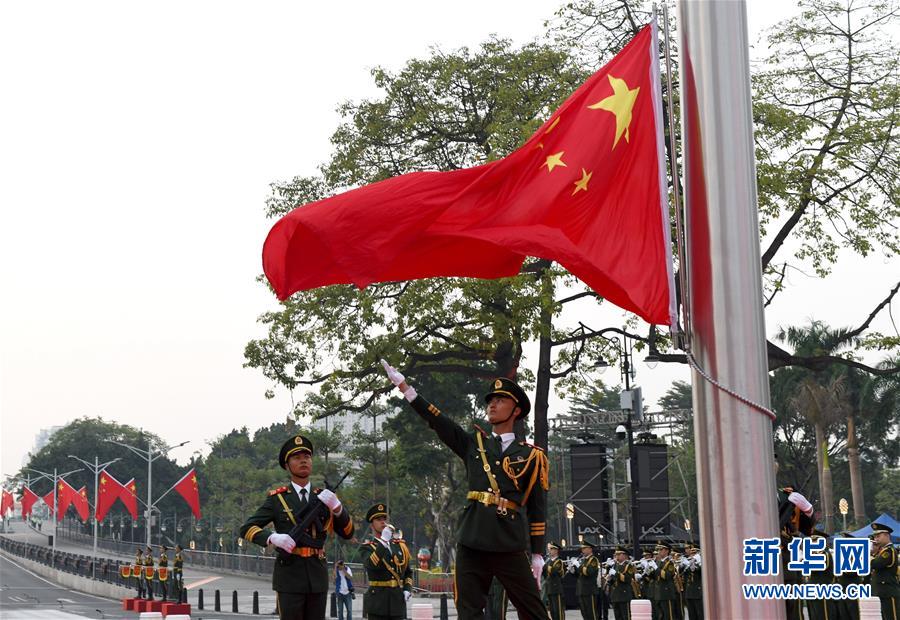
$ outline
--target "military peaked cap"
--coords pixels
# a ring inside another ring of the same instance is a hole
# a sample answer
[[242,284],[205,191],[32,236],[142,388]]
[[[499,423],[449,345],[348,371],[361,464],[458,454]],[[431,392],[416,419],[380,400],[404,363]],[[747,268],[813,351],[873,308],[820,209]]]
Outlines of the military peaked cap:
[[314,452],[313,445],[309,439],[301,435],[296,435],[285,442],[282,447],[279,454],[279,464],[282,468],[286,469],[287,462],[291,455],[298,452],[308,452],[311,456]]
[[521,410],[520,417],[525,417],[529,414],[531,407],[530,400],[524,391],[519,385],[507,378],[496,378],[490,386],[490,390],[484,397],[486,403],[492,396],[504,396],[512,399]]
[[383,503],[379,503],[374,505],[370,507],[366,514],[366,521],[371,522],[376,518],[383,517],[387,517],[387,505]]
[[875,522],[871,526],[873,533],[885,532],[889,534],[893,534],[893,529],[886,525]]

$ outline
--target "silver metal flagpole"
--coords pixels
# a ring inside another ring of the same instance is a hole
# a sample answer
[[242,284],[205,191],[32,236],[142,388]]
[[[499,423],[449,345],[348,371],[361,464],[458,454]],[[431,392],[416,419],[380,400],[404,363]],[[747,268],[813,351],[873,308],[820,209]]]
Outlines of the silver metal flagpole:
[[[682,1],[679,5],[681,95],[691,320],[692,352],[700,368],[721,384],[767,409],[769,402],[765,332],[763,312],[746,7],[744,2]],[[772,422],[758,407],[748,406],[705,379],[694,367],[693,389],[700,526],[704,561],[703,580],[705,616],[710,618],[782,620],[785,616],[784,601],[744,599],[742,583],[780,583],[780,576],[743,577],[743,539],[778,537]]]

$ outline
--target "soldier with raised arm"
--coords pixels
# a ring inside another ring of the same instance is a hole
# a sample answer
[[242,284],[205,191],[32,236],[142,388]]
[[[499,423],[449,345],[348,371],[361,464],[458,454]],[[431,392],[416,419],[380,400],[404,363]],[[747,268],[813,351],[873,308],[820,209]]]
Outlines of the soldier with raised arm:
[[542,552],[544,545],[546,492],[549,488],[549,463],[542,450],[516,438],[513,429],[516,420],[530,413],[530,401],[520,386],[505,377],[492,381],[485,397],[486,411],[492,430],[488,432],[476,426],[474,431],[466,431],[410,387],[401,373],[382,360],[389,379],[403,394],[414,410],[436,433],[442,442],[463,460],[467,471],[468,487],[467,502],[459,522],[455,580],[456,607],[460,620],[483,619],[486,599],[493,576],[497,577],[522,618],[547,619],[547,612],[541,601],[538,585],[543,564]]

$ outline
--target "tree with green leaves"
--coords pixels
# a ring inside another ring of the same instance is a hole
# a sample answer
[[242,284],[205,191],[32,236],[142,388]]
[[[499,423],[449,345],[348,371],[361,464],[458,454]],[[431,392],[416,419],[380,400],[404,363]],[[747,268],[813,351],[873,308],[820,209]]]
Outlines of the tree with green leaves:
[[[61,473],[81,468],[81,470],[66,477],[66,481],[77,490],[83,486],[87,487],[88,499],[92,504],[94,499],[94,474],[68,455],[73,455],[92,463],[96,455],[99,463],[120,459],[108,467],[110,472],[123,484],[134,476],[137,487],[139,513],[143,512],[147,489],[147,461],[129,450],[110,442],[113,440],[143,449],[147,448],[149,442],[158,449],[166,444],[160,437],[131,426],[106,421],[101,418],[82,417],[72,421],[55,432],[47,443],[36,454],[29,454],[27,465],[16,475],[22,480],[35,479],[38,475],[30,469],[52,473],[55,468]],[[153,482],[152,497],[159,498],[185,474],[187,468],[178,465],[166,456],[161,456],[153,462]],[[160,501],[157,507],[163,517],[180,513],[186,518],[191,512],[182,498],[176,493],[171,493]],[[52,482],[45,479],[32,484],[32,490],[40,496],[52,491]],[[109,519],[120,517],[127,512],[118,501],[109,512]],[[208,497],[203,476],[197,475],[200,480],[201,506]]]

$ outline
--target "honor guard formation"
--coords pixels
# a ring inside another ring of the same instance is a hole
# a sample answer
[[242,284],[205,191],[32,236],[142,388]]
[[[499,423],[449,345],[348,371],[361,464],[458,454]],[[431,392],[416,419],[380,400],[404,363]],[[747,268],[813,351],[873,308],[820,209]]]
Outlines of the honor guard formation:
[[[510,602],[521,619],[565,620],[567,607],[577,608],[583,620],[609,620],[631,620],[630,603],[637,598],[649,601],[653,620],[703,620],[702,550],[691,542],[680,548],[663,540],[643,549],[642,558],[631,558],[625,546],[605,550],[581,539],[578,552],[545,540],[546,491],[550,488],[549,462],[544,452],[515,435],[515,422],[528,416],[532,404],[521,386],[506,378],[493,379],[483,397],[489,428],[464,429],[416,391],[397,370],[381,360],[388,377],[440,442],[464,462],[467,486],[457,526],[453,596],[459,620],[506,619]],[[391,521],[388,503],[375,503],[364,515],[370,531],[362,542],[355,539],[351,514],[332,489],[311,486],[314,446],[308,438],[298,434],[285,441],[277,460],[289,477],[289,483],[269,491],[261,505],[239,530],[243,538],[258,545],[278,549],[271,579],[280,619],[324,619],[329,595],[329,583],[333,581],[338,618],[352,618],[356,590],[354,577],[363,584],[362,615],[372,620],[409,618],[408,605],[413,594],[413,556]],[[883,617],[896,620],[898,553],[890,543],[890,528],[875,523],[873,539],[870,580],[874,596],[880,597]],[[779,491],[782,545],[786,547],[795,536],[823,536],[811,528],[811,505],[791,488]],[[151,549],[136,551],[135,566],[139,596],[153,597],[154,589],[164,598],[168,595],[167,549],[162,546],[156,571]],[[336,562],[330,580],[325,549],[329,535],[359,542],[357,558],[366,576],[363,583],[341,559]],[[808,618],[859,618],[857,601],[814,601],[804,601]],[[181,547],[177,547],[171,581],[173,595],[178,596],[183,587]],[[800,620],[802,604],[787,602],[788,620]],[[817,583],[835,579],[830,570],[804,581]],[[566,582],[574,581],[574,599],[567,600]],[[784,567],[786,583],[800,579]]]

